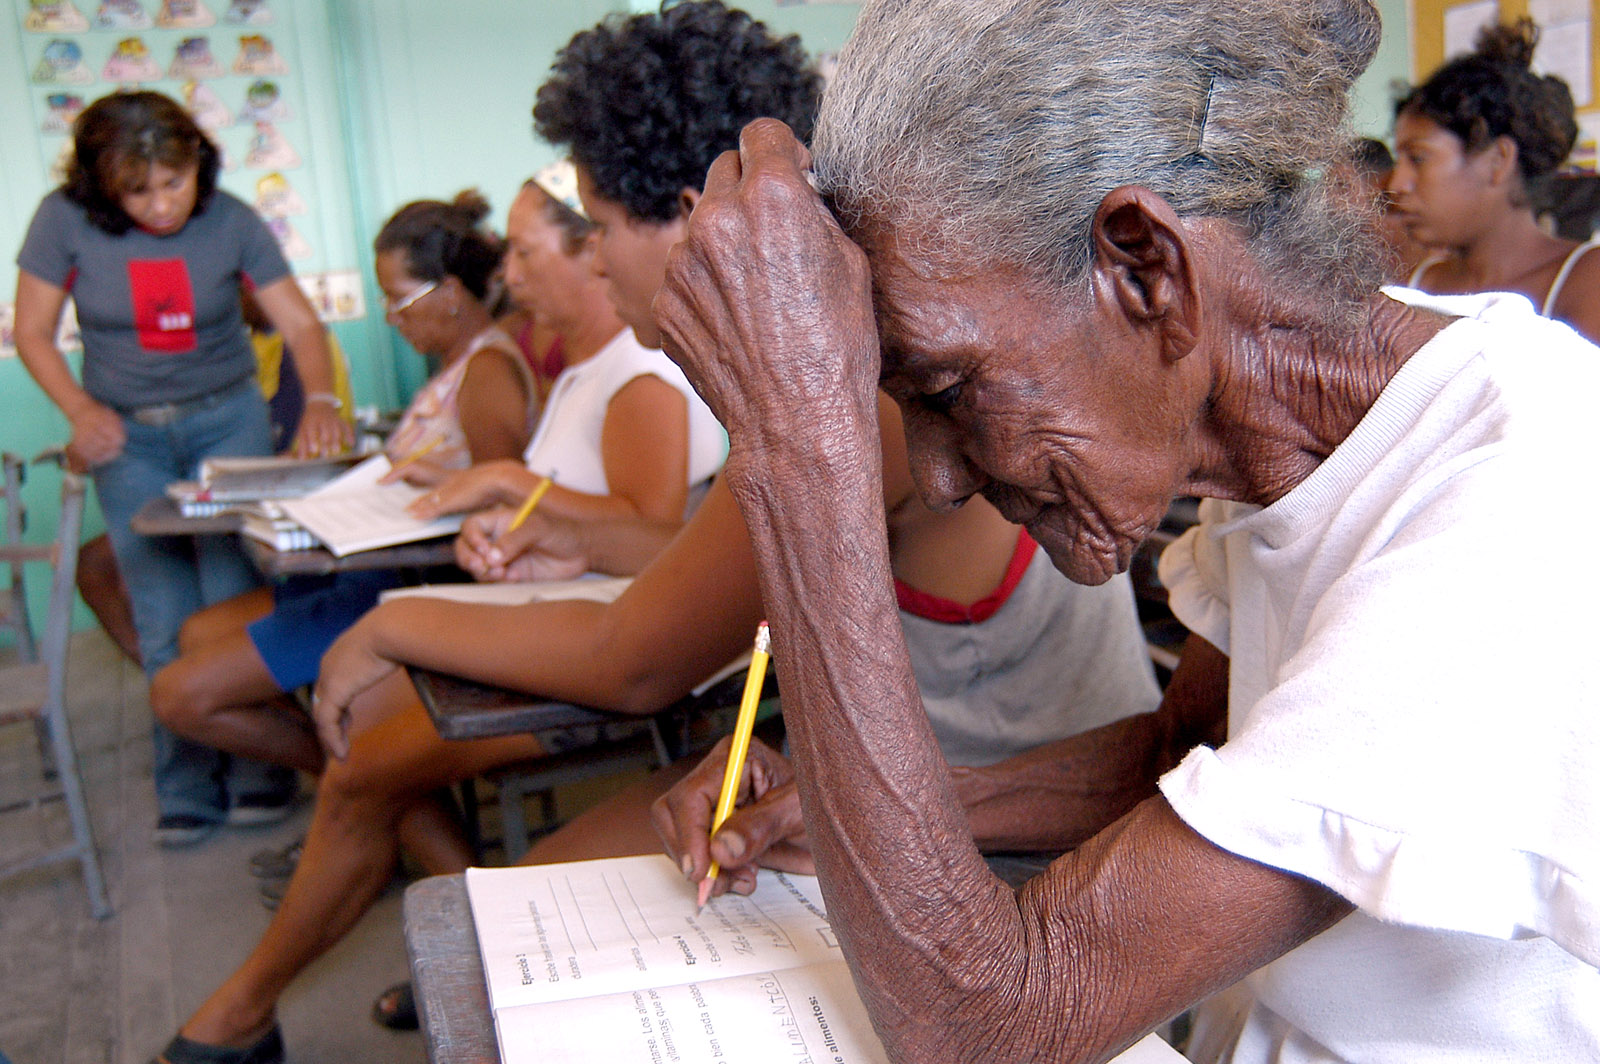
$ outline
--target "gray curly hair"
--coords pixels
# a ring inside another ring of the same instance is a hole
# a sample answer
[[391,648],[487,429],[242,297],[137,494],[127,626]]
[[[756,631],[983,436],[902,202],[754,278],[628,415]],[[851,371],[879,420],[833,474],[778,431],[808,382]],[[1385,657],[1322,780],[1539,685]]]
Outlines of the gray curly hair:
[[812,144],[817,185],[853,235],[887,225],[899,240],[918,234],[917,253],[951,265],[1005,262],[1069,289],[1082,284],[1091,261],[1090,222],[1103,195],[1122,184],[1143,185],[1165,198],[1181,216],[1221,217],[1238,225],[1256,256],[1280,281],[1297,282],[1347,308],[1374,290],[1381,271],[1362,209],[1321,178],[1347,147],[1347,92],[1378,46],[1380,21],[1369,0],[878,0],[865,6],[822,105]]

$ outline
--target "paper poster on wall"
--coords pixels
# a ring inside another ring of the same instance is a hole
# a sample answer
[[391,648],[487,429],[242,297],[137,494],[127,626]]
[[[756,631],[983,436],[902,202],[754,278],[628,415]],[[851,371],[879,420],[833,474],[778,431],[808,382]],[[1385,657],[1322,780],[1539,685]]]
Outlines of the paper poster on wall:
[[209,38],[201,35],[182,39],[176,47],[173,60],[168,70],[168,77],[177,80],[213,79],[225,76],[227,72],[212,53]]
[[324,322],[357,320],[365,316],[363,289],[360,274],[354,270],[339,270],[319,273],[299,274],[297,279],[308,300]]
[[312,248],[288,220],[280,217],[270,217],[262,219],[278,243],[285,257],[291,261],[312,257]]
[[1497,22],[1499,18],[1498,0],[1474,0],[1447,8],[1444,15],[1444,56],[1448,59],[1474,51],[1478,32],[1483,26]]
[[213,133],[233,124],[233,116],[214,88],[208,85],[191,80],[184,83],[180,89],[181,99],[186,109],[202,129]]
[[248,124],[256,122],[268,122],[279,123],[290,120],[293,116],[282,96],[278,83],[265,79],[259,79],[250,85],[246,91],[245,102],[238,115],[239,124]]
[[93,23],[95,29],[132,30],[141,30],[151,28],[153,23],[140,0],[103,0],[94,16]]
[[126,38],[118,43],[106,63],[101,74],[103,80],[116,83],[135,83],[157,80],[163,76],[162,68],[153,56],[142,38],[136,36]]
[[24,29],[31,32],[80,32],[89,29],[88,21],[70,0],[29,0],[29,10],[24,19]]
[[215,24],[215,17],[201,0],[162,0],[161,8],[156,20],[159,27],[173,29],[188,29],[209,27]]
[[1591,70],[1591,23],[1587,6],[1582,0],[1529,0],[1529,15],[1542,27],[1533,66],[1538,72],[1563,78],[1571,91],[1576,108],[1583,109],[1593,102]]
[[1593,175],[1600,172],[1600,112],[1578,115],[1579,132],[1576,145],[1563,169],[1569,172]]
[[258,179],[256,186],[255,209],[265,217],[282,217],[307,215],[308,209],[307,204],[282,173],[273,172]]
[[46,117],[39,128],[42,133],[53,134],[69,134],[73,122],[86,105],[84,97],[78,94],[66,93],[52,93],[46,97],[45,104],[47,111]]
[[[61,321],[55,340],[57,349],[64,352],[81,349],[81,336],[76,316],[75,305],[69,297],[64,304]],[[0,303],[0,357],[12,357],[16,355],[15,342],[15,308],[13,303]]]
[[48,42],[39,62],[34,69],[31,80],[37,84],[62,84],[79,85],[93,83],[94,75],[85,62],[81,47],[72,39],[58,38]]
[[257,75],[284,74],[288,72],[287,65],[280,54],[275,49],[270,39],[263,34],[244,35],[239,38],[240,50],[233,64],[233,71],[238,74]]
[[244,160],[244,165],[253,169],[278,170],[291,169],[300,166],[300,157],[278,128],[270,122],[258,121],[250,140],[250,145]]
[[231,24],[256,26],[269,25],[274,21],[268,0],[233,0],[223,17],[224,22]]

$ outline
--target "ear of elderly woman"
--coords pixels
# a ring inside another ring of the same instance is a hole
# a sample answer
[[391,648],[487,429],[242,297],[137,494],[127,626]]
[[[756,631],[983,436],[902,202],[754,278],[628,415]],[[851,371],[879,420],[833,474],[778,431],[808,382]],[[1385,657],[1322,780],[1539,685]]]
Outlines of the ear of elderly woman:
[[[891,1058],[914,1060],[1100,1059],[1158,1022],[1256,971],[1228,1049],[1240,1061],[1315,1049],[1319,1059],[1481,1060],[1488,1039],[1523,1059],[1589,1053],[1600,1041],[1600,936],[1584,918],[1595,865],[1591,771],[1600,763],[1592,695],[1543,667],[1517,676],[1540,689],[1511,746],[1440,713],[1442,704],[1481,718],[1513,698],[1500,655],[1534,655],[1560,603],[1519,581],[1478,589],[1464,569],[1502,534],[1499,484],[1519,483],[1558,509],[1583,412],[1556,382],[1571,374],[1600,386],[1580,340],[1495,301],[1438,308],[1374,295],[1341,260],[1295,238],[1316,220],[1281,190],[1303,179],[1262,172],[1263,225],[1234,199],[1177,209],[1169,196],[1121,182],[1096,195],[1079,284],[950,237],[965,221],[933,200],[842,205],[858,252],[808,189],[806,151],[776,125],[758,122],[715,167],[655,308],[668,345],[731,432],[727,474],[756,546],[811,849],[856,980]],[[1009,777],[946,770],[917,699],[894,611],[870,410],[877,376],[902,406],[919,489],[946,506],[979,492],[1030,531],[1067,575],[1092,584],[1120,569],[1178,492],[1236,501],[1171,564],[1196,630],[1160,711],[1071,739]],[[1326,33],[1340,78],[1354,77],[1375,40],[1338,39],[1371,10],[1330,1],[1327,13],[1280,3],[1227,15],[1299,42]],[[972,815],[1014,819],[1020,845],[1079,848],[1015,895],[992,877],[971,845]],[[1248,145],[1225,106],[1239,86],[1201,77],[1196,172]],[[1445,694],[1404,648],[1436,627],[1471,650],[1450,655],[1464,681]],[[911,9],[879,4],[865,10],[857,36],[934,44],[896,25]],[[1553,369],[1520,374],[1499,352],[1535,331]],[[1186,164],[1158,151],[1149,175],[1188,197]],[[1485,798],[1480,771],[1516,773],[1517,798]],[[1019,3],[992,5],[1025,22],[1084,6]],[[1327,82],[1278,78],[1316,109]],[[1186,17],[1169,4],[1144,3],[1126,16]],[[1526,994],[1550,1002],[1552,1021],[1526,1019]],[[867,73],[893,81],[902,67],[879,54]],[[1531,853],[1550,874],[1519,879]],[[1422,994],[1422,970],[1450,974]]]

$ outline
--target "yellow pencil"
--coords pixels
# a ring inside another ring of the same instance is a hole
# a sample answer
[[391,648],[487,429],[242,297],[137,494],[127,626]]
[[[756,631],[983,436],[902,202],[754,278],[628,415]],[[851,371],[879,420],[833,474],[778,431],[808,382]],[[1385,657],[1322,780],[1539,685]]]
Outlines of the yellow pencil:
[[551,477],[545,475],[535,487],[514,516],[507,530],[508,532],[515,531],[525,522],[551,487],[553,483]]
[[[767,622],[763,620],[758,625],[750,664],[729,751],[722,787],[711,827],[713,837],[733,810],[744,763],[746,759],[756,713],[759,702],[770,652],[770,636]],[[707,875],[698,886],[697,905],[703,908],[720,870],[718,863],[713,859]]]
[[398,472],[417,462],[439,446],[443,441],[443,436],[434,436],[429,442],[415,450],[399,462],[392,465],[390,475]]

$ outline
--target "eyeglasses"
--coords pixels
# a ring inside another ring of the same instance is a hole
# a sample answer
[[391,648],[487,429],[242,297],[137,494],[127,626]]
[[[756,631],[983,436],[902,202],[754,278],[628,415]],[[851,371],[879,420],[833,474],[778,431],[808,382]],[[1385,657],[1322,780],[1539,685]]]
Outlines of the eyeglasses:
[[440,282],[436,281],[430,281],[421,285],[397,301],[385,298],[384,305],[387,314],[398,315],[409,308],[438,287]]

